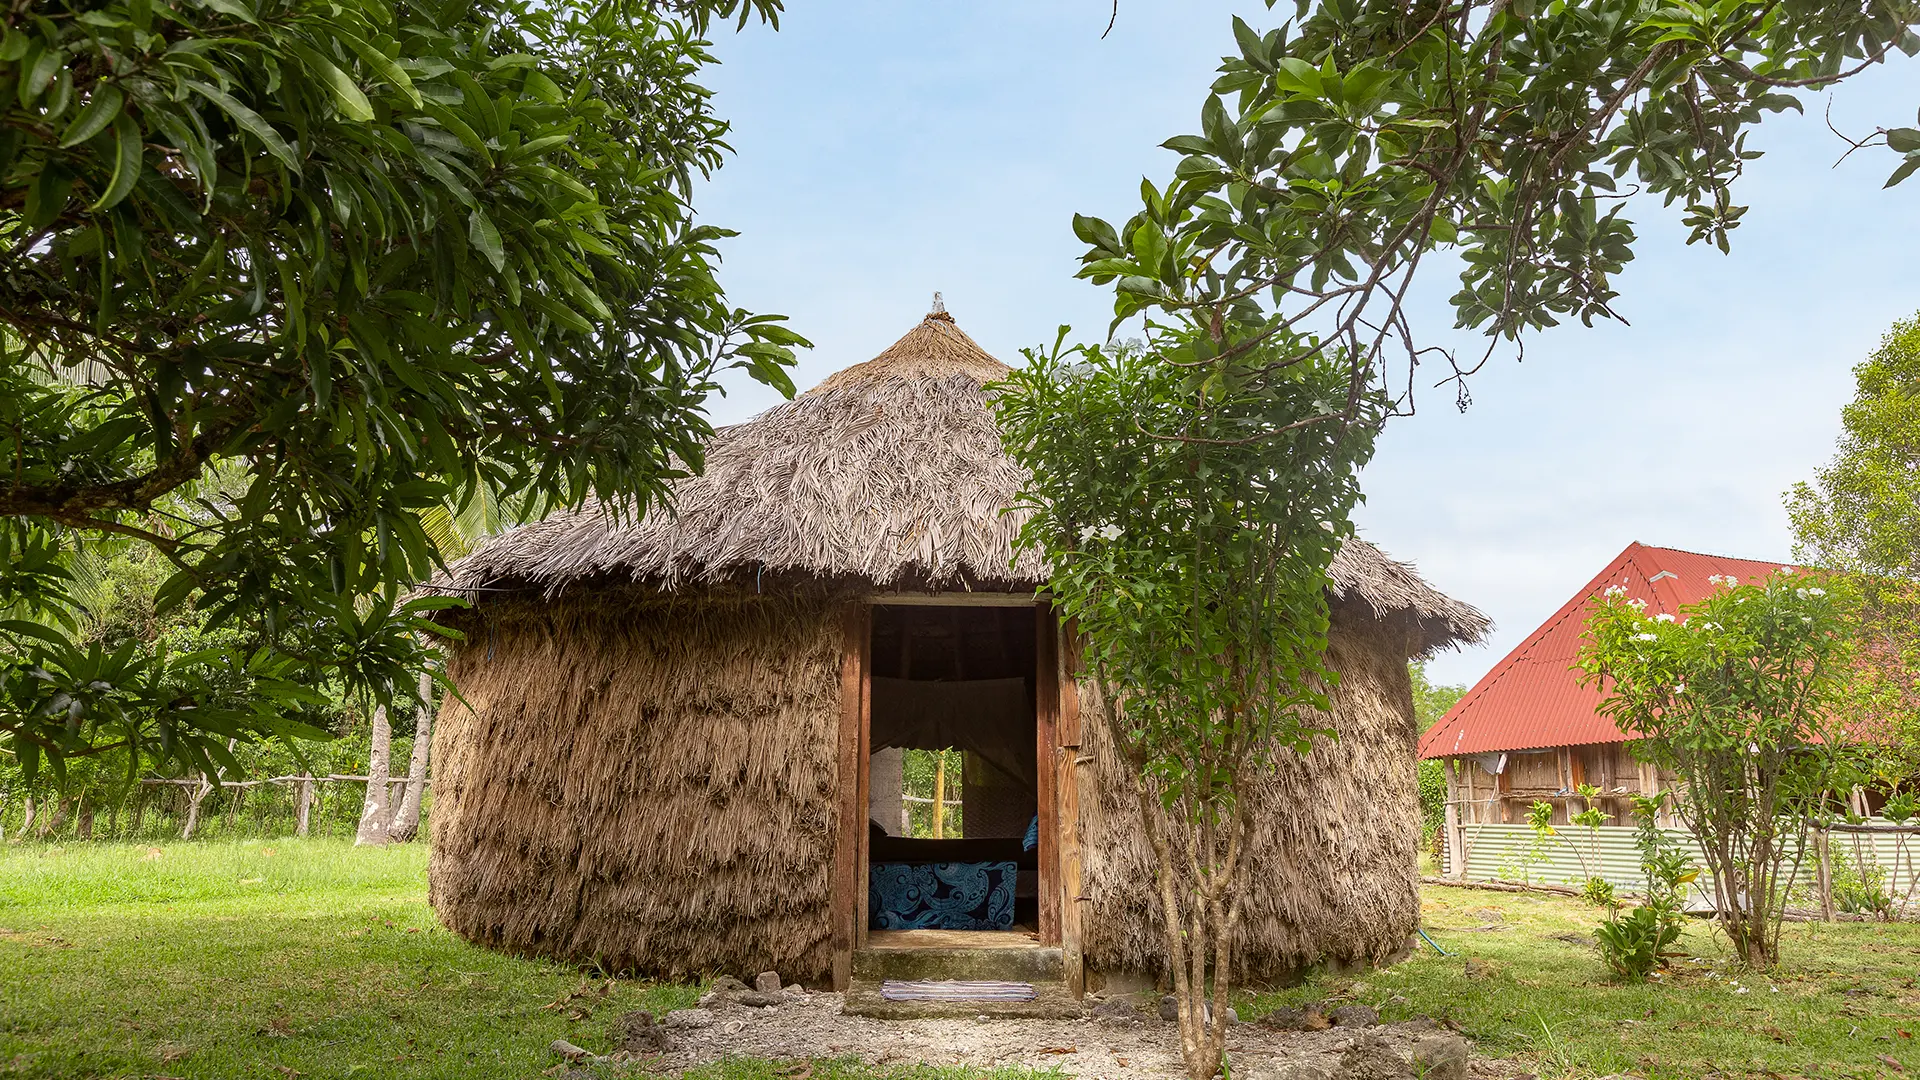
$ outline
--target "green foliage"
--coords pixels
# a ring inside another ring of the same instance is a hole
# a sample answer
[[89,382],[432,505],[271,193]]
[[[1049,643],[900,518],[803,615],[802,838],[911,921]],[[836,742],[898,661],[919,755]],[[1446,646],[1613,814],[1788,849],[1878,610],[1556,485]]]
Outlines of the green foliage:
[[1418,763],[1417,774],[1421,812],[1421,822],[1423,846],[1433,844],[1445,823],[1445,803],[1448,796],[1448,787],[1443,764],[1436,760],[1423,760]]
[[1032,472],[1023,500],[1034,511],[1019,540],[1044,554],[1053,569],[1050,586],[1055,602],[1086,638],[1084,662],[1113,694],[1124,750],[1164,801],[1195,822],[1233,809],[1235,767],[1275,744],[1302,749],[1315,731],[1302,710],[1325,707],[1326,569],[1350,528],[1347,515],[1360,497],[1354,471],[1371,455],[1374,412],[1354,426],[1310,422],[1343,387],[1334,364],[1296,365],[1282,378],[1255,377],[1258,358],[1221,359],[1221,344],[1204,332],[1158,328],[1146,348],[1084,346],[1032,352],[1001,386],[996,408],[1010,454]]
[[1617,586],[1594,600],[1580,662],[1587,682],[1600,685],[1607,695],[1600,708],[1636,743],[1639,756],[1677,774],[1681,781],[1680,812],[1705,854],[1723,921],[1740,954],[1758,968],[1775,964],[1784,890],[1805,851],[1805,822],[1819,814],[1841,768],[1842,733],[1834,717],[1851,672],[1854,596],[1842,581],[1797,575],[1784,568],[1759,585],[1740,585],[1732,581],[1676,616],[1647,614]]
[[[1424,662],[1409,663],[1416,730],[1423,732],[1429,729],[1465,694],[1467,687],[1455,685],[1436,685],[1427,677]],[[1423,846],[1435,844],[1445,821],[1445,802],[1448,794],[1444,766],[1439,760],[1423,760],[1417,765],[1422,819]]]
[[1639,906],[1625,914],[1611,919],[1596,928],[1595,934],[1603,960],[1617,975],[1637,979],[1644,978],[1660,965],[1662,953],[1679,938],[1680,928],[1662,918],[1659,912],[1649,906]]
[[1856,396],[1842,411],[1842,433],[1835,458],[1819,472],[1814,483],[1797,483],[1786,498],[1796,538],[1795,556],[1817,565],[1885,577],[1920,578],[1920,471],[1914,464],[1920,457],[1920,317],[1896,322],[1873,355],[1855,368]]
[[1846,707],[1856,729],[1871,738],[1883,751],[1872,763],[1870,782],[1888,790],[1920,776],[1920,583],[1920,452],[1920,317],[1895,323],[1873,355],[1855,368],[1856,396],[1842,411],[1843,432],[1834,458],[1811,483],[1799,483],[1786,496],[1796,538],[1795,557],[1846,572],[1862,597],[1855,656],[1857,674]]
[[1666,796],[1634,795],[1633,800],[1636,828],[1635,839],[1645,880],[1641,903],[1622,918],[1612,906],[1612,892],[1609,887],[1609,918],[1596,929],[1596,940],[1604,963],[1618,976],[1636,980],[1644,979],[1658,967],[1666,966],[1667,949],[1680,938],[1684,928],[1685,888],[1699,876],[1685,852],[1672,842],[1658,823],[1658,815]]
[[[720,229],[694,222],[691,188],[721,162],[726,129],[695,77],[711,58],[698,35],[716,18],[778,15],[780,0],[590,3],[471,0],[423,6],[400,0],[61,0],[0,15],[0,457],[0,602],[19,614],[0,624],[0,733],[27,773],[118,744],[190,769],[236,768],[226,742],[317,734],[296,717],[324,683],[372,700],[411,699],[438,600],[406,594],[445,554],[434,517],[497,490],[533,506],[574,506],[594,496],[631,513],[701,457],[704,400],[731,367],[788,392],[793,332],[727,305],[714,275]],[[87,645],[76,634],[70,555],[82,535],[135,537],[170,564],[155,607],[164,614],[193,599],[211,630],[236,634],[213,651],[139,653]],[[220,696],[236,680],[254,689],[241,704]]]
[[965,836],[963,808],[959,803],[964,780],[963,774],[965,754],[961,751],[950,748],[942,750],[907,749],[903,755],[903,794],[930,801],[906,803],[912,837],[932,838],[932,800],[935,796],[935,781],[938,764],[945,760],[945,801],[951,804],[945,807],[942,832],[944,837],[961,837]]
[[1886,870],[1870,857],[1862,858],[1859,865],[1847,858],[1843,850],[1836,846],[1830,852],[1831,886],[1835,906],[1841,911],[1860,915],[1889,916],[1893,907],[1893,900],[1886,890]]
[[[1243,879],[1250,803],[1241,796],[1276,752],[1304,749],[1318,730],[1308,711],[1328,708],[1326,571],[1350,529],[1349,513],[1360,497],[1355,473],[1371,454],[1382,404],[1372,395],[1353,403],[1350,419],[1327,419],[1333,401],[1347,399],[1342,370],[1331,360],[1268,368],[1285,347],[1267,331],[1228,323],[1154,325],[1144,347],[1063,346],[1065,327],[1051,352],[1033,351],[999,388],[996,407],[1010,455],[1030,471],[1022,502],[1034,510],[1019,539],[1049,564],[1052,601],[1084,637],[1084,662],[1100,691],[1098,716],[1137,784],[1141,819],[1166,888],[1159,914],[1182,1013],[1182,1041],[1190,1074],[1211,1077],[1222,1055],[1235,897]],[[1204,1021],[1209,941],[1213,941],[1213,1022]]]
[[1802,95],[1842,80],[1897,45],[1909,53],[1920,48],[1911,7],[1877,2],[1669,5],[1637,0],[1542,4],[1477,0],[1445,9],[1375,0],[1301,0],[1291,21],[1263,34],[1235,18],[1234,45],[1199,112],[1199,130],[1163,144],[1183,156],[1168,187],[1142,186],[1142,210],[1118,227],[1097,217],[1076,218],[1076,233],[1087,246],[1081,275],[1114,288],[1116,321],[1141,313],[1187,313],[1283,326],[1294,340],[1288,359],[1339,352],[1356,388],[1399,365],[1408,397],[1415,365],[1444,359],[1462,377],[1486,362],[1423,344],[1402,303],[1428,252],[1450,248],[1463,268],[1453,304],[1459,325],[1489,334],[1488,351],[1567,318],[1614,318],[1614,278],[1632,258],[1636,234],[1624,212],[1630,195],[1680,205],[1691,239],[1725,248],[1747,209],[1734,203],[1734,183],[1754,157],[1745,137],[1768,113],[1802,108]]

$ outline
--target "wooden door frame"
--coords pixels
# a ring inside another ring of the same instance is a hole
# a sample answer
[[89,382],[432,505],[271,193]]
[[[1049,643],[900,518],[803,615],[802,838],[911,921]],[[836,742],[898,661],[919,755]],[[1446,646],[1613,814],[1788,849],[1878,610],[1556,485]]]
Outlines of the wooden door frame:
[[[1066,982],[1075,998],[1084,994],[1084,962],[1082,948],[1082,904],[1088,899],[1083,893],[1082,855],[1080,829],[1079,770],[1092,762],[1082,754],[1082,723],[1078,685],[1073,659],[1078,653],[1073,626],[1060,620],[1050,606],[1042,605],[1036,611],[1040,659],[1037,685],[1042,702],[1051,697],[1049,707],[1041,710],[1042,743],[1041,775],[1053,774],[1052,798],[1041,802],[1043,808],[1052,807],[1053,839],[1052,878],[1046,876],[1048,861],[1042,857],[1041,891],[1056,898],[1056,937],[1047,940],[1062,947]],[[1043,817],[1042,843],[1050,834]]]
[[[1081,940],[1082,875],[1078,771],[1090,763],[1082,756],[1079,693],[1069,659],[1074,652],[1070,627],[1064,627],[1049,604],[998,596],[984,602],[956,599],[952,606],[1031,606],[1034,611],[1037,805],[1039,818],[1038,879],[1040,935],[1043,944],[1063,949],[1067,982],[1076,997],[1085,990]],[[842,618],[841,706],[837,723],[838,817],[831,878],[833,986],[844,991],[850,983],[853,953],[867,943],[869,855],[866,830],[871,739],[871,648],[873,603],[900,603],[941,606],[939,596],[897,597],[883,594],[847,605]]]
[[868,774],[866,759],[870,738],[871,679],[870,674],[871,606],[862,600],[848,604],[842,616],[843,635],[840,680],[841,693],[836,742],[837,780],[837,819],[829,900],[832,922],[832,977],[834,989],[845,992],[851,981],[853,952],[866,944],[868,855],[866,830]]

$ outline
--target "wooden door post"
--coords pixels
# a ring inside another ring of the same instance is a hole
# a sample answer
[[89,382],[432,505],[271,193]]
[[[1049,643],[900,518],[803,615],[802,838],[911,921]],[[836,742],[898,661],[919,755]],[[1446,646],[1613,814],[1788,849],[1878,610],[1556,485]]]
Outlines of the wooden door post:
[[1458,790],[1458,775],[1464,771],[1453,758],[1444,759],[1447,782],[1445,817],[1446,846],[1448,858],[1448,877],[1464,881],[1466,869],[1464,830],[1460,818],[1460,794]]
[[861,755],[865,748],[869,691],[870,608],[863,600],[848,604],[843,616],[843,653],[840,677],[840,708],[836,744],[837,774],[837,814],[830,892],[832,923],[832,977],[835,990],[844,991],[850,984],[853,952],[862,936],[861,918],[865,911],[866,764]]
[[1057,688],[1056,738],[1058,767],[1056,801],[1059,808],[1057,862],[1060,880],[1060,936],[1068,990],[1077,997],[1084,995],[1085,979],[1082,939],[1083,872],[1080,836],[1079,770],[1082,765],[1082,723],[1078,688],[1073,661],[1076,652],[1072,624],[1063,625],[1048,612],[1042,630],[1055,645],[1055,684]]
[[1057,638],[1051,611],[1036,605],[1033,624],[1036,647],[1035,695],[1036,717],[1035,765],[1038,826],[1038,930],[1042,944],[1059,945],[1061,938],[1062,884],[1059,872],[1059,815],[1056,803],[1059,772],[1057,728],[1061,686],[1058,671]]

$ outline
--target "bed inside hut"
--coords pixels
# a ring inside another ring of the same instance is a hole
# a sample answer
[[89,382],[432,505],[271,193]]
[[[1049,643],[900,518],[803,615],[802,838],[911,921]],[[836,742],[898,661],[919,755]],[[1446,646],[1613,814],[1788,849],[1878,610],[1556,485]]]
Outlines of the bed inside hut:
[[1033,607],[876,605],[872,619],[868,754],[867,925],[869,945],[896,948],[1039,944],[1039,781],[1036,760],[1036,643]]

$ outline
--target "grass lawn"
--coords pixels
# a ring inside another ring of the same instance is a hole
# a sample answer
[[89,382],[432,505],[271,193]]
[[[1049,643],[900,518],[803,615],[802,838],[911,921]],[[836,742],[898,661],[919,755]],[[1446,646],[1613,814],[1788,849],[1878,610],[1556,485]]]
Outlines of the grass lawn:
[[438,926],[425,902],[425,848],[420,845],[357,851],[338,839],[22,848],[0,853],[0,1000],[0,1076],[87,1077],[531,1077],[556,1062],[546,1046],[559,1036],[604,1048],[608,1021],[628,1008],[684,1007],[698,994],[693,988],[621,983],[592,1009],[552,1004],[585,982],[582,972],[561,965],[510,958],[472,947]]
[[1376,1007],[1388,1021],[1424,1015],[1451,1021],[1487,1056],[1520,1058],[1547,1080],[1626,1073],[1654,1080],[1708,1077],[1891,1077],[1920,1070],[1920,924],[1789,924],[1783,937],[1784,970],[1772,975],[1738,970],[1708,924],[1694,921],[1680,946],[1693,954],[1656,981],[1636,985],[1610,980],[1587,939],[1599,912],[1576,899],[1428,886],[1422,904],[1428,934],[1455,957],[1443,957],[1424,945],[1408,962],[1357,976],[1321,976],[1302,987],[1253,999],[1247,1013],[1324,998],[1347,997]]
[[[363,1078],[532,1078],[556,1064],[546,1047],[556,1037],[606,1051],[608,1022],[627,1009],[681,1007],[693,1001],[697,988],[617,981],[604,1001],[567,1000],[569,993],[603,982],[566,965],[501,956],[468,945],[439,927],[425,903],[425,849],[416,845],[358,852],[339,840],[0,848],[0,1077]],[[1787,972],[1772,977],[1736,971],[1706,926],[1696,923],[1684,944],[1696,955],[1658,982],[1634,986],[1608,980],[1589,945],[1564,939],[1589,934],[1597,913],[1574,900],[1430,887],[1425,900],[1427,929],[1454,957],[1423,950],[1405,963],[1359,976],[1323,975],[1300,987],[1248,1000],[1243,1016],[1282,1004],[1342,997],[1374,1005],[1390,1020],[1426,1014],[1452,1021],[1489,1055],[1518,1058],[1549,1080],[1631,1073],[1652,1080],[1720,1076],[1894,1077],[1898,1065],[1920,1073],[1920,925],[1791,925],[1786,938]],[[822,1063],[810,1073],[815,1080],[962,1080],[958,1071]],[[780,1064],[741,1061],[702,1080],[791,1080]]]

